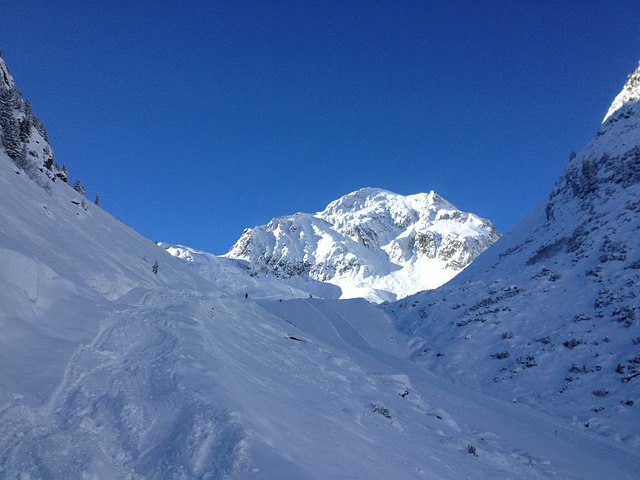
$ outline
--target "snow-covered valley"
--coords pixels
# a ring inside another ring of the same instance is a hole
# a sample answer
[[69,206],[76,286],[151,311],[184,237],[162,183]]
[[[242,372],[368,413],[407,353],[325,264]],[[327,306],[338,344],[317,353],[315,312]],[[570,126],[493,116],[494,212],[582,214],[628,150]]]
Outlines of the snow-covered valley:
[[309,298],[308,283],[293,284],[252,274],[235,260],[169,245],[156,246],[60,181],[52,182],[44,172],[27,174],[0,148],[0,477],[26,479],[71,478],[193,478],[320,479],[599,478],[636,479],[640,473],[638,363],[638,260],[638,115],[633,91],[590,144],[573,159],[550,198],[446,286],[379,307],[362,299],[337,300],[330,284]]

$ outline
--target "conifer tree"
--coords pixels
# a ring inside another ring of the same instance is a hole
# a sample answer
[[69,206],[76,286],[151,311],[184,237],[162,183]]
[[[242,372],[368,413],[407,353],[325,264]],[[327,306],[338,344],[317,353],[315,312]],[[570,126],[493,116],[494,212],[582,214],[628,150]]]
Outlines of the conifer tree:
[[19,127],[13,114],[12,99],[13,93],[7,90],[0,92],[0,128],[2,128],[2,144],[5,148],[8,156],[15,160],[19,158],[22,152]]
[[86,191],[79,178],[78,178],[75,183],[74,186],[74,190],[81,194],[83,196],[85,196]]
[[30,101],[26,100],[24,103],[24,118],[20,122],[20,138],[22,142],[27,142],[31,133],[31,129],[33,125],[33,121],[32,106]]

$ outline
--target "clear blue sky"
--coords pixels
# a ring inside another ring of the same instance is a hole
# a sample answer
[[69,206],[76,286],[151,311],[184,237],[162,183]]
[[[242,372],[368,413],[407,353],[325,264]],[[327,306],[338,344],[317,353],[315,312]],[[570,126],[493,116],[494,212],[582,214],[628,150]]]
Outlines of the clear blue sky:
[[216,253],[225,253],[245,228],[261,224],[276,216],[321,210],[329,201],[364,186],[379,187],[405,194],[434,190],[461,208],[492,220],[504,233],[549,192],[573,150],[579,151],[593,135],[612,100],[640,59],[640,2],[635,1],[382,1],[265,2],[259,1],[3,1],[0,8],[0,47],[17,84],[47,127],[57,162],[67,164],[72,179],[81,178],[91,199],[99,190],[104,208],[151,239],[184,244]]

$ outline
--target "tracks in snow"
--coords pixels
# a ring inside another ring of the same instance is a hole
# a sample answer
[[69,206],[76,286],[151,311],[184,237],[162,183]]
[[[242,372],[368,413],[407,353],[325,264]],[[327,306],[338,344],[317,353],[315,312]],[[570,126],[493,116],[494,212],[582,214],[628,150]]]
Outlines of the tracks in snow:
[[186,299],[148,291],[135,307],[106,311],[99,332],[90,344],[78,346],[69,358],[62,381],[46,404],[40,407],[29,407],[17,401],[0,414],[0,437],[12,440],[0,442],[0,477],[10,478],[28,474],[36,478],[78,478],[81,473],[109,474],[114,478],[137,478],[198,477],[204,474],[217,478],[233,470],[242,436],[241,428],[209,398],[182,386],[181,379],[175,370],[181,351],[181,303]]

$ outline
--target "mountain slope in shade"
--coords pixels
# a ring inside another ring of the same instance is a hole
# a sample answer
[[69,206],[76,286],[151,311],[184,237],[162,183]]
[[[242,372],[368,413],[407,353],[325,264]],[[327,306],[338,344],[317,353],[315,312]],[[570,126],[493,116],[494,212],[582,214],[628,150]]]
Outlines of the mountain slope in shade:
[[291,216],[275,218],[266,225],[246,230],[238,241],[225,256],[247,261],[253,276],[271,276],[298,284],[302,280],[309,282],[309,290],[314,294],[313,284],[320,282],[336,285],[341,289],[340,298],[363,297],[373,301],[390,300],[441,285],[457,274],[499,237],[491,222],[461,211],[434,192],[404,196],[380,189],[364,188],[343,197],[329,204],[324,211],[313,214],[298,213]]
[[386,307],[396,317],[399,328],[412,336],[413,356],[418,363],[437,373],[501,398],[529,404],[549,412],[553,410],[570,422],[635,446],[640,445],[640,267],[640,114],[637,106],[640,95],[640,69],[634,72],[614,102],[597,134],[584,150],[572,159],[550,195],[509,233],[483,254],[455,280],[435,291],[423,293]]

